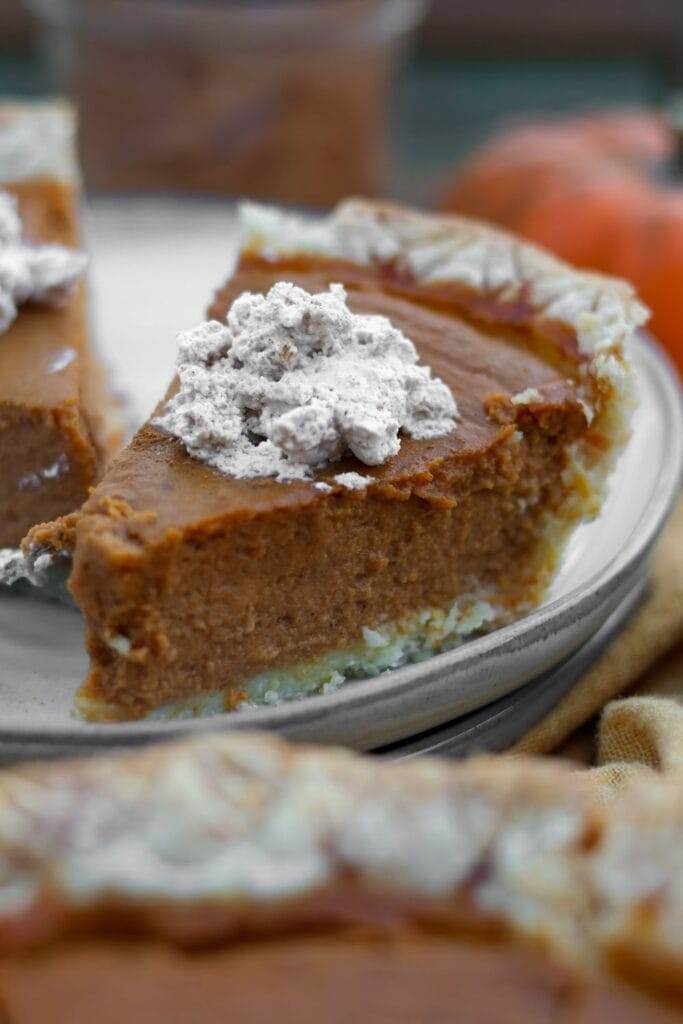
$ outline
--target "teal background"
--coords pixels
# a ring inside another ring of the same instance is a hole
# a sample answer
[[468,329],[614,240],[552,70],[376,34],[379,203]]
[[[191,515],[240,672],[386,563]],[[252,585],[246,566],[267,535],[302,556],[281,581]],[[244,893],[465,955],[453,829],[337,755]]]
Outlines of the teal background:
[[[422,52],[404,61],[397,75],[391,106],[391,161],[388,190],[393,195],[426,203],[435,197],[453,164],[506,120],[527,114],[566,111],[609,105],[665,103],[667,95],[666,68],[653,57],[641,54],[605,57],[571,54],[555,57],[457,54],[439,57]],[[0,95],[36,96],[55,90],[47,66],[35,52],[0,53]]]

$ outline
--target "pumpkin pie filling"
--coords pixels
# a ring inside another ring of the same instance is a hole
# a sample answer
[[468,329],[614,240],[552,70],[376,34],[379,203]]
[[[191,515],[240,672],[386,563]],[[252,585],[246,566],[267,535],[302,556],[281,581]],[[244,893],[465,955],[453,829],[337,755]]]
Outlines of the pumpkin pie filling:
[[460,1021],[470,1024],[504,1024],[512,1020],[530,1024],[600,1024],[609,1019],[628,1024],[675,1024],[679,1013],[617,981],[575,971],[548,956],[507,942],[486,942],[468,936],[429,934],[399,928],[396,934],[353,933],[331,937],[314,933],[189,953],[134,939],[81,940],[32,954],[7,957],[0,965],[0,997],[11,1024],[89,1024],[95,1012],[101,1024],[116,1024],[123,1016],[132,1020],[144,1007],[145,1020],[152,1024],[169,1021],[190,1024],[200,1011],[203,1024],[224,1024],[226,1013],[243,1024],[259,1024],[267,1018],[309,1024],[323,1019],[330,1024],[369,1019],[378,1024],[394,1024],[398,1020],[431,1022]]
[[[79,282],[56,308],[30,303],[21,306],[13,323],[0,336],[0,548],[15,548],[32,525],[66,513],[81,504],[120,442],[116,406],[104,387],[103,375],[91,348],[84,285]],[[57,243],[71,247],[78,246],[77,185],[60,171],[41,166],[25,176],[3,180],[3,172],[18,174],[22,164],[5,167],[3,160],[3,136],[17,122],[36,120],[35,131],[47,131],[46,125],[71,121],[69,111],[57,104],[52,107],[11,106],[0,108],[0,189],[16,197],[25,237],[30,244]],[[37,146],[49,147],[47,138],[33,140]],[[9,152],[16,164],[16,149]]]
[[[350,456],[317,469],[313,480],[234,479],[189,455],[183,444],[150,421],[137,434],[78,513],[30,533],[32,550],[68,551],[73,564],[69,586],[87,621],[91,671],[76,700],[80,712],[90,719],[116,719],[221,711],[246,703],[268,703],[334,688],[345,679],[363,677],[440,651],[526,612],[541,600],[571,526],[598,507],[605,476],[625,435],[626,399],[613,400],[615,377],[592,375],[573,332],[535,307],[523,287],[514,298],[478,294],[448,283],[425,284],[395,261],[362,262],[326,253],[273,253],[246,246],[235,274],[215,298],[209,315],[222,322],[231,303],[244,292],[263,293],[283,279],[316,294],[341,281],[353,313],[382,314],[414,343],[420,357],[449,387],[460,411],[455,430],[427,441],[403,436],[398,454],[372,468]],[[352,492],[336,481],[346,473],[362,474],[367,486]]]

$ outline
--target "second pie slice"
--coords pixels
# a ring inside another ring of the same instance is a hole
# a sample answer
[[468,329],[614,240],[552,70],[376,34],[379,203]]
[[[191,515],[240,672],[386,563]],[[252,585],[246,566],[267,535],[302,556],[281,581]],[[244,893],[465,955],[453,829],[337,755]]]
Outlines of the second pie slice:
[[[80,245],[78,172],[75,153],[75,118],[67,104],[56,102],[28,104],[0,104],[0,563],[12,556],[27,530],[36,523],[69,512],[82,503],[122,441],[120,405],[109,391],[91,339],[85,281],[69,265],[82,258],[73,247]],[[60,267],[66,263],[66,277],[60,280]]]
[[[177,381],[153,417],[117,459],[79,512],[32,531],[25,545],[29,556],[66,551],[73,561],[69,587],[86,620],[91,669],[77,696],[77,708],[89,720],[116,720],[214,712],[330,691],[348,678],[360,678],[437,653],[527,612],[541,600],[572,527],[599,510],[609,472],[627,437],[635,387],[624,345],[647,315],[625,283],[574,270],[543,252],[475,222],[350,200],[323,220],[308,220],[257,207],[243,209],[244,244],[237,270],[213,302],[200,347],[224,336],[226,314],[252,316],[240,297],[267,294],[282,282],[311,296],[345,295],[331,317],[350,317],[360,346],[366,324],[388,323],[391,337],[412,341],[422,362],[453,396],[453,420],[440,431],[403,430],[385,459],[356,457],[388,409],[384,399],[363,410],[364,379],[348,378],[344,409],[333,414],[343,440],[328,431],[317,400],[304,388],[295,420],[312,446],[328,445],[328,458],[290,477],[284,453],[285,472],[249,479],[218,453],[235,410],[206,423],[195,372],[195,403],[183,422],[194,431],[192,445],[168,430],[168,403],[179,387]],[[258,431],[291,440],[292,409],[271,407],[270,428],[239,400],[253,461],[271,451]],[[413,418],[419,420],[425,375],[410,370]],[[265,369],[270,388],[280,380],[292,355],[285,343],[277,352],[283,367]],[[225,352],[218,347],[205,355],[201,372],[210,375]],[[319,310],[315,301],[300,330],[318,331]],[[252,360],[271,343],[252,331]],[[384,381],[385,363],[373,373]]]

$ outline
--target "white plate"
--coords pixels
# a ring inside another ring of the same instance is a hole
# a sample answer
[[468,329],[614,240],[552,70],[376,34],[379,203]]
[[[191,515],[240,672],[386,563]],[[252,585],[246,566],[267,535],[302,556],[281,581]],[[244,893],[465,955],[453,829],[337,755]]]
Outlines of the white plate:
[[[350,683],[331,696],[310,698],[286,705],[198,720],[117,725],[90,725],[71,718],[72,697],[86,670],[81,617],[69,608],[10,595],[0,598],[0,695],[3,711],[0,732],[0,754],[13,755],[21,748],[57,753],[139,743],[211,728],[274,728],[293,738],[345,744],[360,749],[376,748],[434,728],[509,694],[553,669],[581,647],[602,626],[642,578],[645,561],[678,491],[683,453],[683,430],[680,395],[673,371],[659,351],[642,339],[633,346],[640,384],[640,400],[631,441],[618,466],[602,516],[576,530],[544,606],[522,620],[419,665],[407,666],[367,681]],[[177,329],[197,321],[207,298],[207,281],[217,284],[226,276],[234,250],[234,223],[230,210],[217,204],[109,200],[95,207],[90,226],[98,330],[104,351],[122,385],[131,392],[137,420],[148,413],[171,374]],[[153,302],[148,291],[150,267],[154,268]]]
[[536,679],[494,701],[451,722],[379,749],[377,753],[390,758],[410,758],[423,755],[461,757],[483,752],[500,752],[508,749],[539,723],[582,677],[626,626],[641,604],[648,590],[647,567],[645,563],[643,575],[598,630],[576,652]]

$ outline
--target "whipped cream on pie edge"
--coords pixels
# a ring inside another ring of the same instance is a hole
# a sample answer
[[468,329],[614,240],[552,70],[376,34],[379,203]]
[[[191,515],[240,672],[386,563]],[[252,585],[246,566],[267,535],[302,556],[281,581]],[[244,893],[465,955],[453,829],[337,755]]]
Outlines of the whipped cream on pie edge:
[[242,203],[239,209],[244,251],[254,251],[271,260],[294,252],[343,259],[362,265],[384,264],[398,266],[422,284],[437,285],[446,283],[460,287],[481,297],[490,297],[501,309],[522,302],[528,309],[530,320],[558,324],[571,331],[593,377],[601,378],[621,391],[630,388],[629,369],[623,365],[623,349],[635,331],[646,323],[650,314],[627,281],[577,269],[532,244],[483,223],[456,216],[445,216],[406,210],[388,203],[377,204],[360,199],[342,201],[327,217],[313,218],[254,203]]
[[22,223],[16,199],[7,192],[0,191],[0,335],[9,329],[18,314],[18,307],[28,301],[48,305],[58,305],[63,299],[65,294],[76,282],[86,267],[87,259],[84,254],[58,244],[31,244],[22,239]]
[[[289,282],[279,281],[264,295],[245,292],[232,303],[225,324],[212,320],[180,335],[177,367],[180,386],[154,424],[181,440],[190,455],[237,479],[267,477],[285,480],[310,478],[314,470],[351,453],[367,465],[381,465],[400,450],[399,430],[416,439],[432,439],[456,429],[457,405],[448,387],[419,362],[415,345],[384,316],[352,314],[346,303],[346,292],[342,284],[331,284],[328,291],[313,295]],[[360,474],[341,473],[333,479],[342,486],[357,490],[367,485]]]

